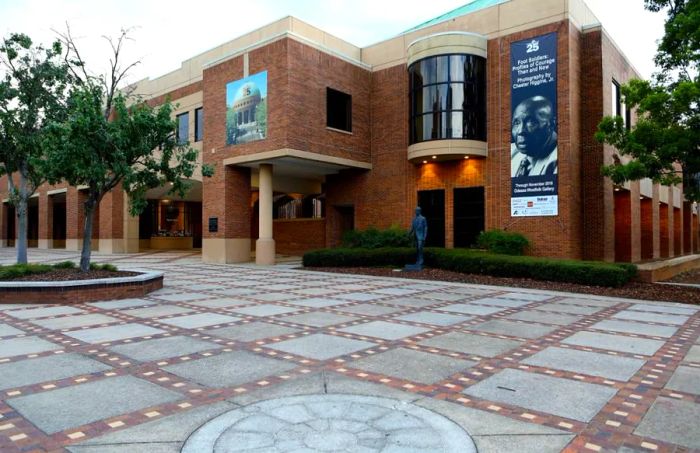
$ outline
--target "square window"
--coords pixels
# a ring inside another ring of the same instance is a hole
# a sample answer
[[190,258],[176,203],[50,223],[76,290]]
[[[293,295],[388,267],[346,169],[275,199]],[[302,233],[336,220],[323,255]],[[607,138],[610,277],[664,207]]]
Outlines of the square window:
[[203,129],[204,125],[203,120],[204,120],[203,115],[203,108],[199,107],[201,108],[195,109],[195,142],[203,141]]
[[189,111],[181,114],[177,115],[177,130],[176,139],[178,144],[183,144],[188,142],[189,136]]
[[329,88],[327,88],[327,127],[350,132],[352,131],[352,96],[348,94]]

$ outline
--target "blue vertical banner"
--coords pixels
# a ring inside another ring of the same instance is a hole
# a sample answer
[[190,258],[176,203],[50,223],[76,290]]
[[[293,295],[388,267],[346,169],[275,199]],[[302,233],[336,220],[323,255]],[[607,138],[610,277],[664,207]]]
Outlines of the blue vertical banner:
[[511,188],[511,217],[539,216],[558,216],[557,75],[557,33],[550,33],[537,37],[511,43]]

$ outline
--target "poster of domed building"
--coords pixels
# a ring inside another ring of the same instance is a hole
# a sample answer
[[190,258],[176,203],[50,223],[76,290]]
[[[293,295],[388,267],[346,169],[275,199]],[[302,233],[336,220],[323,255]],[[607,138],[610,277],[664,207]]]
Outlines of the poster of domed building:
[[267,134],[267,70],[245,78],[226,84],[226,104],[227,108],[226,121],[226,141],[227,145],[246,143],[266,138]]

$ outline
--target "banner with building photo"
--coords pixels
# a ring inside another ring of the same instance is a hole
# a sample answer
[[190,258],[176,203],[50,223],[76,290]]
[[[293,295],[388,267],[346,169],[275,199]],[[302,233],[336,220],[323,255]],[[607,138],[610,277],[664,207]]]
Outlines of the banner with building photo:
[[246,143],[266,138],[267,134],[267,70],[245,78],[226,84],[226,141],[227,145]]
[[512,43],[511,50],[511,217],[529,216],[558,216],[558,160],[557,135],[557,33],[550,33],[537,37]]

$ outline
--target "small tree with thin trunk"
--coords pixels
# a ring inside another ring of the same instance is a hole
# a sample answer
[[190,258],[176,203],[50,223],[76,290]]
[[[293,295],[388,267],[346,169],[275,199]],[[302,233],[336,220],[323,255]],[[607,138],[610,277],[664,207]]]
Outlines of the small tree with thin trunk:
[[185,179],[192,176],[197,164],[197,152],[186,144],[178,143],[175,135],[176,123],[172,117],[173,109],[169,101],[156,108],[139,101],[127,104],[127,95],[118,89],[125,75],[136,63],[121,68],[119,58],[128,33],[124,30],[116,41],[108,40],[112,49],[110,74],[106,78],[89,75],[69,30],[62,38],[70,53],[69,60],[76,82],[68,101],[69,114],[66,121],[52,123],[46,138],[46,145],[49,150],[46,162],[46,171],[50,182],[66,181],[73,186],[87,186],[87,198],[84,203],[85,217],[80,267],[84,273],[90,269],[92,231],[95,212],[104,196],[120,184],[129,196],[131,215],[138,215],[146,206],[146,191],[170,183],[172,187],[171,191],[183,196],[188,187]]
[[9,199],[10,203],[15,206],[18,218],[17,244],[17,263],[27,263],[28,200],[46,179],[42,171],[42,162],[45,158],[45,149],[42,145],[47,121],[60,120],[65,117],[65,102],[67,87],[71,78],[62,54],[61,42],[57,41],[49,48],[34,44],[28,36],[23,34],[12,34],[0,42],[0,176],[7,175]]

